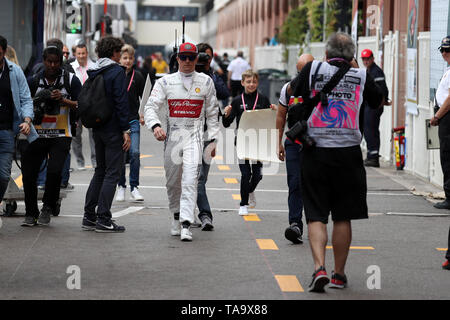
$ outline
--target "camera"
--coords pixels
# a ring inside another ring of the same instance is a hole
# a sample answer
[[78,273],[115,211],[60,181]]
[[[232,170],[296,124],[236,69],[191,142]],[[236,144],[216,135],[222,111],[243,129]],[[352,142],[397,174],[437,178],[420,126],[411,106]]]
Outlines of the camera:
[[309,116],[307,108],[308,108],[307,104],[303,103],[299,103],[290,107],[288,113],[288,123],[289,131],[286,132],[286,136],[292,141],[299,140],[302,144],[304,148],[309,148],[313,147],[317,144],[312,137],[307,134],[308,126],[306,121]]
[[206,66],[209,62],[210,56],[206,53],[204,52],[200,52],[198,55],[198,61],[195,68],[197,72],[202,73],[207,73]]
[[58,89],[58,88],[51,87],[46,89],[41,90],[37,93],[33,99],[34,114],[34,118],[33,123],[36,125],[41,125],[44,114],[51,115],[60,115],[60,105],[58,101],[51,99],[51,95],[52,91]]
[[315,140],[310,136],[307,134],[308,126],[306,121],[305,120],[301,120],[301,121],[296,122],[292,128],[290,128],[290,130],[286,132],[286,136],[292,141],[299,140],[302,144],[304,148],[311,148],[315,146],[316,144]]

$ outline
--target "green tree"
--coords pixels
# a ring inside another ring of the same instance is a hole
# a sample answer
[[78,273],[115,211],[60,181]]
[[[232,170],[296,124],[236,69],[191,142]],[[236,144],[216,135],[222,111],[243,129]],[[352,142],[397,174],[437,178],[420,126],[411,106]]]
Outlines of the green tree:
[[318,42],[322,41],[323,35],[323,15],[324,9],[323,11],[324,1],[322,0],[305,0],[305,4],[308,9],[308,18],[310,27],[311,41],[314,42]]
[[[305,37],[309,29],[312,42],[327,41],[323,39],[324,5],[324,0],[302,0],[298,7],[294,9],[290,12],[281,29],[281,42],[286,45],[293,44],[301,44],[305,41]],[[345,9],[343,6],[343,2],[339,0],[327,0],[327,18],[325,30],[327,38],[332,33],[338,31],[337,29],[343,24],[339,19]],[[344,23],[344,25],[348,25],[349,22]]]
[[287,45],[303,43],[305,40],[306,35],[309,28],[308,18],[307,17],[308,11],[307,7],[303,4],[292,10],[290,12],[281,28],[280,37],[281,43]]

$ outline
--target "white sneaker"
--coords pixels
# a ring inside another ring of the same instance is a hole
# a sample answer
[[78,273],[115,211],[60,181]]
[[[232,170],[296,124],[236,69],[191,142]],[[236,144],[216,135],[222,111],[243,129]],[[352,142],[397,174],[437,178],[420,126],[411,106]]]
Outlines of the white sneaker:
[[144,201],[144,199],[142,195],[140,193],[137,187],[135,187],[131,193],[131,200],[134,201]]
[[254,192],[250,193],[249,194],[249,208],[253,208],[252,209],[256,207],[256,200]]
[[83,166],[83,167],[80,166],[76,169],[79,171],[85,171],[86,169],[87,168]]
[[180,236],[181,234],[181,224],[179,220],[174,220],[176,219],[172,220],[172,225],[170,233],[173,236]]
[[181,241],[192,241],[192,233],[190,232],[190,228],[185,228],[184,226],[181,230],[181,234],[180,237]]
[[247,206],[240,206],[239,213],[239,215],[243,216],[248,215],[248,210]]
[[119,186],[117,190],[116,198],[116,202],[124,202],[125,200],[125,192],[126,188]]

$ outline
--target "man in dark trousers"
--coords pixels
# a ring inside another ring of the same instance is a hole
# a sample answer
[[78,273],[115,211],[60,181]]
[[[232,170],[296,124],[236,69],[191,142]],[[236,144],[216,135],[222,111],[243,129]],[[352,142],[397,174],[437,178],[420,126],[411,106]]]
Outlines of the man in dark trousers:
[[125,228],[114,223],[112,219],[111,206],[121,173],[124,159],[124,152],[128,151],[131,144],[129,118],[129,108],[125,68],[119,65],[123,43],[121,39],[110,37],[104,37],[98,44],[96,49],[99,59],[93,68],[88,70],[89,78],[93,79],[102,73],[106,94],[110,98],[111,108],[113,112],[111,119],[102,126],[93,130],[93,135],[95,143],[97,166],[86,195],[82,226],[83,230],[107,233],[125,232]]
[[[211,161],[210,152],[208,153],[208,147],[211,143],[211,141],[204,140],[204,153],[198,182],[197,197],[197,205],[199,210],[199,214],[198,216],[201,222],[202,231],[209,231],[213,230],[213,218],[206,191],[206,184],[208,177]],[[216,91],[217,100],[224,100],[229,98],[230,92],[220,76],[216,74],[211,70],[210,65],[214,55],[212,47],[207,43],[199,43],[197,46],[199,53],[199,59],[196,65],[196,71],[203,73],[212,78]],[[207,132],[207,127],[205,127],[205,132]]]
[[[450,68],[447,69],[440,82],[436,95],[436,103],[439,109],[431,120],[431,125],[435,126],[439,125],[440,154],[441,160],[441,164],[444,177],[444,182],[443,186],[446,197],[445,201],[434,204],[434,207],[440,209],[450,209],[450,116],[448,111],[450,110]],[[443,39],[440,47],[439,48],[443,59],[450,65],[450,36]],[[446,255],[446,260],[442,266],[445,269],[450,270],[450,230],[449,228],[448,244],[449,246]]]
[[[364,110],[364,135],[367,145],[367,157],[364,164],[369,167],[379,167],[380,132],[379,129],[380,119],[384,109],[383,107],[376,109],[365,107]],[[362,51],[361,57],[364,65],[371,76],[382,91],[384,97],[388,97],[389,93],[385,80],[385,75],[381,68],[375,63],[373,53],[369,48]]]

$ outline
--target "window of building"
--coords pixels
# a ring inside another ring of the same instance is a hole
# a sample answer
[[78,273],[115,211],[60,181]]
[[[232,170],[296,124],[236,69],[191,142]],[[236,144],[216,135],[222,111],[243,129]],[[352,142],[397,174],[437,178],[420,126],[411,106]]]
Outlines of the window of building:
[[33,1],[25,0],[5,0],[1,2],[2,6],[2,10],[0,10],[0,34],[7,39],[9,45],[15,49],[17,57],[21,66],[25,68],[32,56],[33,48],[36,44],[36,39],[33,39],[33,29],[35,29],[33,17],[37,15],[37,10],[34,6]]
[[199,7],[181,7],[159,6],[138,6],[138,20],[151,21],[181,21],[184,15],[187,21],[195,22],[199,21]]

